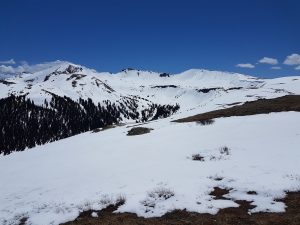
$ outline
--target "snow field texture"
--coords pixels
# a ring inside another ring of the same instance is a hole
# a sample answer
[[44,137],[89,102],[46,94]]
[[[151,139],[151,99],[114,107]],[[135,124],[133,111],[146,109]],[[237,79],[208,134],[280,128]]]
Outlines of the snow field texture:
[[[119,208],[117,212],[133,212],[145,217],[160,216],[175,209],[186,209],[190,211],[216,214],[220,208],[231,207],[238,207],[234,200],[242,199],[252,201],[255,206],[250,212],[266,211],[281,212],[285,209],[284,203],[274,200],[285,196],[285,191],[300,190],[300,170],[299,163],[300,153],[298,147],[300,143],[299,112],[286,112],[260,115],[216,119],[214,125],[200,126],[195,123],[178,124],[165,120],[147,125],[155,130],[148,134],[130,137],[126,135],[128,128],[119,127],[98,133],[86,133],[0,158],[1,177],[0,200],[0,220],[2,224],[10,224],[22,217],[29,217],[28,224],[56,224],[77,218],[80,211],[91,209],[98,210],[114,203],[119,196],[124,196],[126,203]],[[229,200],[216,200],[209,194],[216,186],[231,189],[230,193],[226,195]],[[219,158],[221,146],[227,146],[231,149],[228,155]],[[194,153],[206,156],[207,160],[195,161],[190,158]],[[256,195],[247,194],[248,191],[256,191]],[[213,178],[221,176],[222,180]],[[212,161],[210,156],[216,156]]]
[[[75,219],[80,212],[91,209],[100,210],[111,204],[116,204],[123,198],[126,202],[118,208],[117,212],[132,212],[144,217],[160,216],[175,209],[184,209],[195,212],[216,214],[220,208],[239,207],[235,200],[244,200],[253,201],[254,208],[248,213],[263,212],[284,212],[285,204],[275,199],[284,198],[286,191],[300,191],[300,126],[300,112],[283,112],[240,117],[220,118],[213,123],[205,126],[195,123],[175,123],[170,121],[196,114],[229,107],[232,103],[237,104],[262,98],[274,98],[290,94],[300,94],[300,77],[287,77],[272,79],[260,79],[244,75],[224,72],[201,70],[191,70],[161,78],[159,73],[147,71],[129,70],[114,74],[97,72],[93,70],[66,62],[57,61],[31,68],[28,73],[5,79],[13,84],[7,85],[0,82],[0,98],[4,98],[12,94],[25,94],[38,105],[43,105],[45,99],[49,100],[51,96],[45,90],[60,96],[66,95],[74,100],[90,98],[96,103],[106,100],[116,102],[124,96],[138,96],[157,104],[180,104],[180,110],[169,118],[161,119],[140,125],[153,129],[150,133],[136,136],[127,136],[128,126],[135,125],[134,121],[123,121],[125,125],[95,133],[88,132],[20,152],[16,152],[6,156],[0,155],[0,224],[8,225],[19,224],[20,219],[28,217],[27,224],[36,225],[57,224]],[[215,199],[210,194],[215,186],[230,190],[225,199]],[[77,73],[87,75],[76,80],[76,85],[71,84],[76,78],[68,79],[73,75],[65,71],[71,65],[83,69]],[[145,100],[139,98],[138,109],[142,110],[149,103]],[[200,89],[218,88],[207,92]],[[199,160],[192,160],[195,155],[201,156]],[[103,83],[115,90],[110,92]],[[224,151],[224,147],[228,147],[228,151]],[[52,74],[47,81],[48,74]],[[165,85],[173,87],[160,87]]]

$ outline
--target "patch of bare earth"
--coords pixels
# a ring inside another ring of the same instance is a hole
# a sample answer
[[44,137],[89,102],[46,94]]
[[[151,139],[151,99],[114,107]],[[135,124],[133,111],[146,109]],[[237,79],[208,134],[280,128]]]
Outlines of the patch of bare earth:
[[134,127],[130,129],[127,134],[129,136],[140,135],[148,133],[150,133],[150,131],[154,129],[151,128],[141,127]]
[[276,112],[295,111],[300,112],[300,95],[287,95],[282,97],[271,99],[260,99],[255,101],[247,102],[242,105],[232,106],[234,107],[229,108],[212,111],[205,113],[192,116],[173,121],[175,122],[197,122],[213,120],[215,118],[225,117],[238,116],[245,116],[259,114],[267,114],[272,112]]
[[[270,225],[300,225],[300,192],[289,192],[283,202],[287,205],[286,212],[282,213],[256,213],[249,215],[248,210],[254,207],[251,202],[240,200],[242,201],[236,201],[240,206],[236,208],[230,208],[222,209],[215,215],[190,212],[183,210],[178,210],[168,213],[161,217],[151,218],[145,218],[139,217],[135,214],[131,213],[113,213],[119,206],[110,206],[101,211],[97,212],[98,217],[92,217],[91,214],[95,211],[88,211],[81,213],[79,217],[73,221],[61,225],[195,225]],[[230,190],[215,187],[211,194],[217,199],[226,199],[223,195],[227,194]]]

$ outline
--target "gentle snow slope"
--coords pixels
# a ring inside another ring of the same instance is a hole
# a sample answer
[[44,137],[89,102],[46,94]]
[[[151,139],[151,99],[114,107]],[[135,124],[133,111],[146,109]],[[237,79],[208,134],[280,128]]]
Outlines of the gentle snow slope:
[[[220,208],[239,206],[231,200],[214,200],[209,194],[215,186],[233,188],[228,197],[234,199],[243,199],[252,200],[257,207],[251,211],[284,211],[284,204],[273,199],[285,196],[283,191],[300,189],[300,150],[300,112],[285,112],[260,115],[217,119],[213,125],[201,126],[194,123],[181,124],[173,123],[166,119],[145,125],[154,129],[151,133],[139,136],[125,136],[129,128],[124,126],[96,133],[86,133],[21,152],[14,153],[5,157],[0,157],[0,224],[12,224],[22,217],[29,217],[28,224],[56,224],[76,218],[80,210],[91,208],[100,209],[121,195],[126,197],[126,204],[118,208],[120,212],[127,211],[136,213],[140,216],[159,216],[176,208],[181,209],[185,208],[190,211],[216,213]],[[152,198],[147,195],[158,188],[165,188],[174,192],[174,196],[166,200]],[[205,161],[192,161],[191,156],[198,153],[205,157]],[[230,155],[221,154],[219,148],[227,145],[230,149]],[[256,191],[258,195],[248,195],[246,191]],[[213,179],[217,177],[222,177],[221,182]],[[144,205],[154,205],[153,209]]]
[[[89,132],[69,138],[6,156],[0,155],[0,224],[18,224],[19,218],[28,217],[27,224],[38,225],[57,224],[76,218],[80,211],[88,209],[100,209],[115,201],[120,196],[126,196],[126,204],[118,208],[120,212],[129,211],[145,217],[158,216],[174,209],[186,209],[191,211],[215,213],[221,208],[239,206],[233,201],[237,199],[252,200],[256,207],[250,212],[265,211],[284,211],[284,204],[273,199],[285,196],[283,191],[300,190],[300,126],[300,112],[285,112],[243,117],[221,118],[210,126],[201,126],[194,123],[178,124],[169,121],[217,109],[229,107],[232,103],[237,104],[262,98],[273,98],[289,94],[300,94],[300,77],[288,77],[272,79],[261,79],[234,73],[200,70],[190,70],[164,78],[158,73],[148,71],[126,70],[116,74],[102,73],[67,62],[56,61],[52,63],[38,65],[29,69],[27,73],[0,81],[0,98],[4,98],[12,94],[23,94],[40,105],[51,98],[50,92],[60,96],[66,95],[74,100],[90,98],[96,103],[106,100],[117,103],[133,96],[138,96],[138,109],[143,109],[148,103],[171,104],[179,103],[181,110],[170,118],[162,119],[143,125],[155,129],[149,134],[129,137],[125,135],[130,128],[125,126],[94,133]],[[215,186],[233,188],[227,197],[232,200],[214,200],[209,194]],[[148,194],[158,190],[169,190],[175,194],[166,200]],[[230,147],[230,155],[221,154],[219,149],[224,146]],[[201,154],[205,161],[192,161],[192,154]],[[248,195],[246,191],[256,191],[258,195]],[[220,177],[224,178],[218,182],[215,178]]]

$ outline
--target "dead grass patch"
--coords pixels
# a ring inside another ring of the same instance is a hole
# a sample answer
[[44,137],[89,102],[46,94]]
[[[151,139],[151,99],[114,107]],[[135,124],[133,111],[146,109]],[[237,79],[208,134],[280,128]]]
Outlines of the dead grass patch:
[[271,99],[259,99],[255,101],[247,102],[241,105],[234,106],[230,108],[222,109],[209,112],[188,117],[173,121],[174,122],[194,122],[213,119],[223,117],[240,116],[244,116],[260,114],[267,114],[272,112],[276,112],[295,111],[300,112],[300,95],[287,95],[282,97]]
[[150,133],[151,130],[154,130],[152,128],[140,127],[134,127],[132,128],[128,131],[127,136],[141,135],[143,134]]
[[245,201],[235,201],[240,205],[239,207],[222,209],[215,215],[204,213],[187,212],[186,210],[175,210],[161,217],[149,218],[138,217],[136,214],[130,213],[112,213],[117,209],[114,207],[109,207],[100,211],[98,218],[90,216],[92,212],[86,213],[81,213],[76,220],[61,225],[138,225],[204,225],[300,225],[300,192],[289,192],[283,201],[284,201],[287,206],[286,212],[282,213],[256,213],[249,215],[248,210],[254,207],[251,202]]

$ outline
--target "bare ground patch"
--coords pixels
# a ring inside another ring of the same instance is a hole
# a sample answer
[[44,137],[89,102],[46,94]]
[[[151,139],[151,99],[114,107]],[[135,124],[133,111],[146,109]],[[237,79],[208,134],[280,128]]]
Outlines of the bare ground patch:
[[[289,192],[283,201],[287,206],[286,213],[257,213],[249,215],[248,210],[252,208],[251,202],[245,201],[235,201],[241,206],[234,208],[228,208],[220,210],[216,215],[188,212],[185,210],[178,210],[168,213],[161,217],[151,218],[145,218],[139,217],[135,214],[131,213],[113,213],[119,206],[110,206],[107,208],[98,212],[98,217],[92,217],[91,215],[92,211],[81,213],[79,217],[74,221],[63,224],[61,225],[300,225],[300,192]],[[217,196],[217,194],[222,196],[228,192],[223,190],[215,191]]]
[[188,117],[173,121],[174,122],[195,122],[211,120],[215,118],[225,117],[238,116],[245,116],[259,114],[267,114],[272,112],[276,112],[295,111],[300,112],[300,95],[287,95],[282,97],[271,99],[260,99],[255,101],[247,102],[241,105],[234,106],[230,108],[222,109],[209,112]]
[[127,134],[129,136],[140,135],[148,133],[150,133],[150,131],[154,129],[151,128],[141,127],[134,127],[130,129]]
[[215,197],[213,198],[216,199],[228,199],[224,197],[224,195],[229,194],[230,190],[231,189],[225,189],[218,187],[214,187],[214,190],[209,194]]

